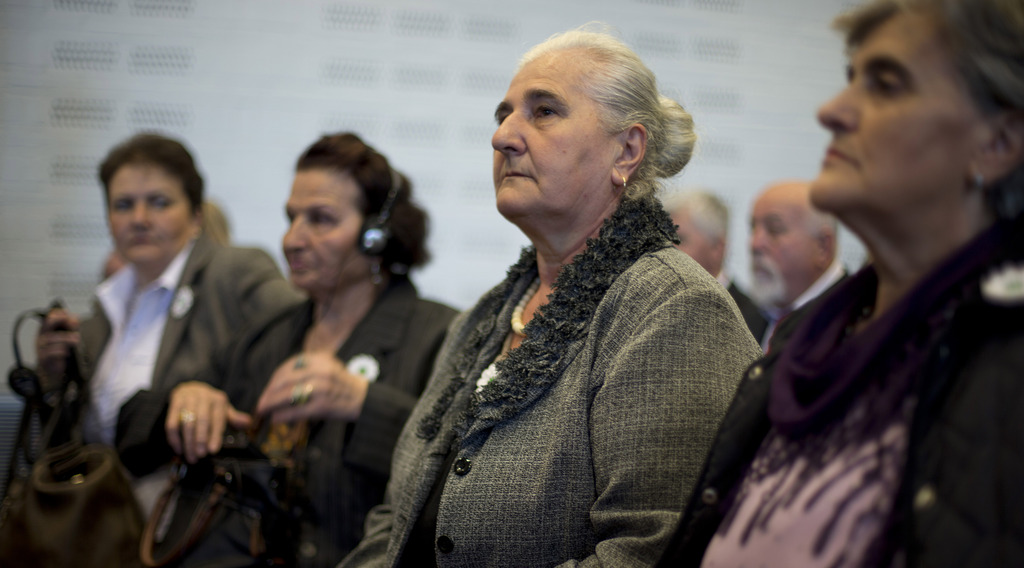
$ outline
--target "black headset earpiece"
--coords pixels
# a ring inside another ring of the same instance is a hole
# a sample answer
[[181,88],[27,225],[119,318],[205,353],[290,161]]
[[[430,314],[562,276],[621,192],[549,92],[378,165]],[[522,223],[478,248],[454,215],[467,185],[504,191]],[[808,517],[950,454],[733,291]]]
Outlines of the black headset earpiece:
[[15,365],[9,373],[8,382],[11,390],[22,397],[27,401],[37,401],[42,399],[42,387],[41,382],[36,372],[23,364],[18,341],[20,327],[25,320],[31,317],[42,319],[46,317],[47,311],[34,309],[23,312],[17,317],[12,334],[12,343]]
[[401,177],[396,170],[391,169],[391,187],[379,213],[375,215],[368,216],[363,225],[359,242],[359,249],[365,256],[380,256],[387,247],[391,233],[388,223],[390,213],[401,186]]

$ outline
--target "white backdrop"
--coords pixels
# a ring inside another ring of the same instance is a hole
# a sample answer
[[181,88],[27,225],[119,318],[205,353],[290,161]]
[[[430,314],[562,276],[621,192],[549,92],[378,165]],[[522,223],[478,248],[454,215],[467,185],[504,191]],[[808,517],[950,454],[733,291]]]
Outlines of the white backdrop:
[[[0,370],[11,366],[10,328],[17,312],[62,296],[75,311],[86,311],[109,243],[95,166],[110,147],[138,130],[157,130],[186,140],[207,181],[208,195],[225,208],[237,243],[264,247],[280,260],[279,240],[285,228],[283,209],[296,156],[322,133],[345,130],[357,131],[413,180],[417,199],[431,214],[430,248],[435,261],[413,276],[424,295],[464,309],[502,277],[526,240],[494,210],[490,171],[494,108],[505,92],[519,55],[551,34],[595,20],[611,24],[657,74],[663,90],[693,112],[701,139],[694,160],[668,189],[702,185],[721,194],[733,209],[729,269],[741,284],[747,282],[747,218],[752,195],[775,178],[812,177],[818,169],[827,135],[815,122],[815,109],[842,85],[845,65],[840,38],[827,25],[851,0],[435,0],[429,1],[365,0],[361,2],[314,0],[0,0],[0,255]],[[848,266],[859,263],[863,252],[845,233],[841,244]],[[21,345],[31,352],[31,333],[25,331]]]

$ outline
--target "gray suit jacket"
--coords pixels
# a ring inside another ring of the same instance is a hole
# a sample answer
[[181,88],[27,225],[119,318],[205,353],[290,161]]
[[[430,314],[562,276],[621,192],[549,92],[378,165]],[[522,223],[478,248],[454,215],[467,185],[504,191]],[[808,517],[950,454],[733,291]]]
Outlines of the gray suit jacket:
[[[432,487],[442,474],[446,476],[437,516],[437,566],[647,566],[654,562],[667,542],[744,367],[761,353],[722,286],[686,255],[668,245],[673,226],[658,205],[626,201],[584,253],[562,271],[548,306],[526,326],[527,339],[499,365],[499,377],[477,394],[475,381],[501,350],[512,309],[537,273],[530,248],[504,281],[452,324],[430,384],[409,420],[396,447],[385,504],[370,512],[365,539],[340,567],[395,566]],[[439,471],[450,448],[458,454],[455,469]]]
[[[188,258],[176,293],[184,287],[190,287],[194,298],[191,308],[180,317],[168,315],[154,367],[152,384],[154,389],[163,389],[198,376],[209,362],[214,351],[227,344],[232,335],[246,323],[270,311],[276,311],[300,301],[301,297],[282,277],[276,265],[266,252],[257,249],[220,246],[202,235],[196,242]],[[110,337],[111,326],[103,310],[97,303],[92,316],[81,323],[80,365],[86,382],[91,377]]]

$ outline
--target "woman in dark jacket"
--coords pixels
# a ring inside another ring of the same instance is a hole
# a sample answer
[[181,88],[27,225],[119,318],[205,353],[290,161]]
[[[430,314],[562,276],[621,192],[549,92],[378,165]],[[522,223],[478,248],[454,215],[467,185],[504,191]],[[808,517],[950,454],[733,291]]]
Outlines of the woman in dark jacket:
[[[273,315],[242,333],[232,347],[217,357],[208,373],[164,391],[143,391],[124,406],[118,428],[119,451],[127,468],[145,471],[179,453],[189,464],[219,451],[226,427],[247,428],[256,415],[281,426],[273,434],[287,440],[291,433],[309,431],[305,450],[301,455],[305,471],[303,488],[294,502],[304,503],[296,547],[298,567],[332,567],[360,540],[365,513],[382,499],[389,472],[392,448],[427,379],[454,310],[420,298],[406,274],[409,268],[426,262],[426,214],[412,202],[410,182],[390,167],[385,157],[351,133],[322,137],[299,158],[292,190],[285,209],[291,224],[282,241],[292,283],[310,296],[307,302]],[[209,559],[186,555],[181,565],[190,566]]]
[[749,369],[706,462],[701,479],[661,566],[1024,566],[1024,210],[1024,3],[1019,0],[879,0],[841,17],[836,26],[845,32],[851,58],[848,86],[819,110],[819,120],[834,135],[811,193],[814,205],[834,214],[863,240],[874,262],[780,330],[789,340],[774,344],[772,354]]

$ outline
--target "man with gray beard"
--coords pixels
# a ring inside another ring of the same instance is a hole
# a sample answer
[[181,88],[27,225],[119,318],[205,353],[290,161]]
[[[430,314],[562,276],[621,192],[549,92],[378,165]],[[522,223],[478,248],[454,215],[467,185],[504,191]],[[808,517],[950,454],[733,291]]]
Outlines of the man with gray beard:
[[837,225],[835,219],[814,209],[809,200],[809,183],[805,181],[784,181],[771,184],[757,197],[752,210],[750,241],[752,278],[751,295],[761,308],[769,323],[760,341],[763,349],[767,351],[769,341],[780,319],[826,291],[845,276],[845,271],[837,259]]
[[747,326],[753,336],[760,341],[768,323],[759,306],[737,286],[725,269],[725,258],[728,247],[729,225],[729,210],[725,202],[708,190],[693,189],[683,192],[670,194],[662,201],[676,226],[680,241],[676,248],[689,255],[722,284],[736,303]]

